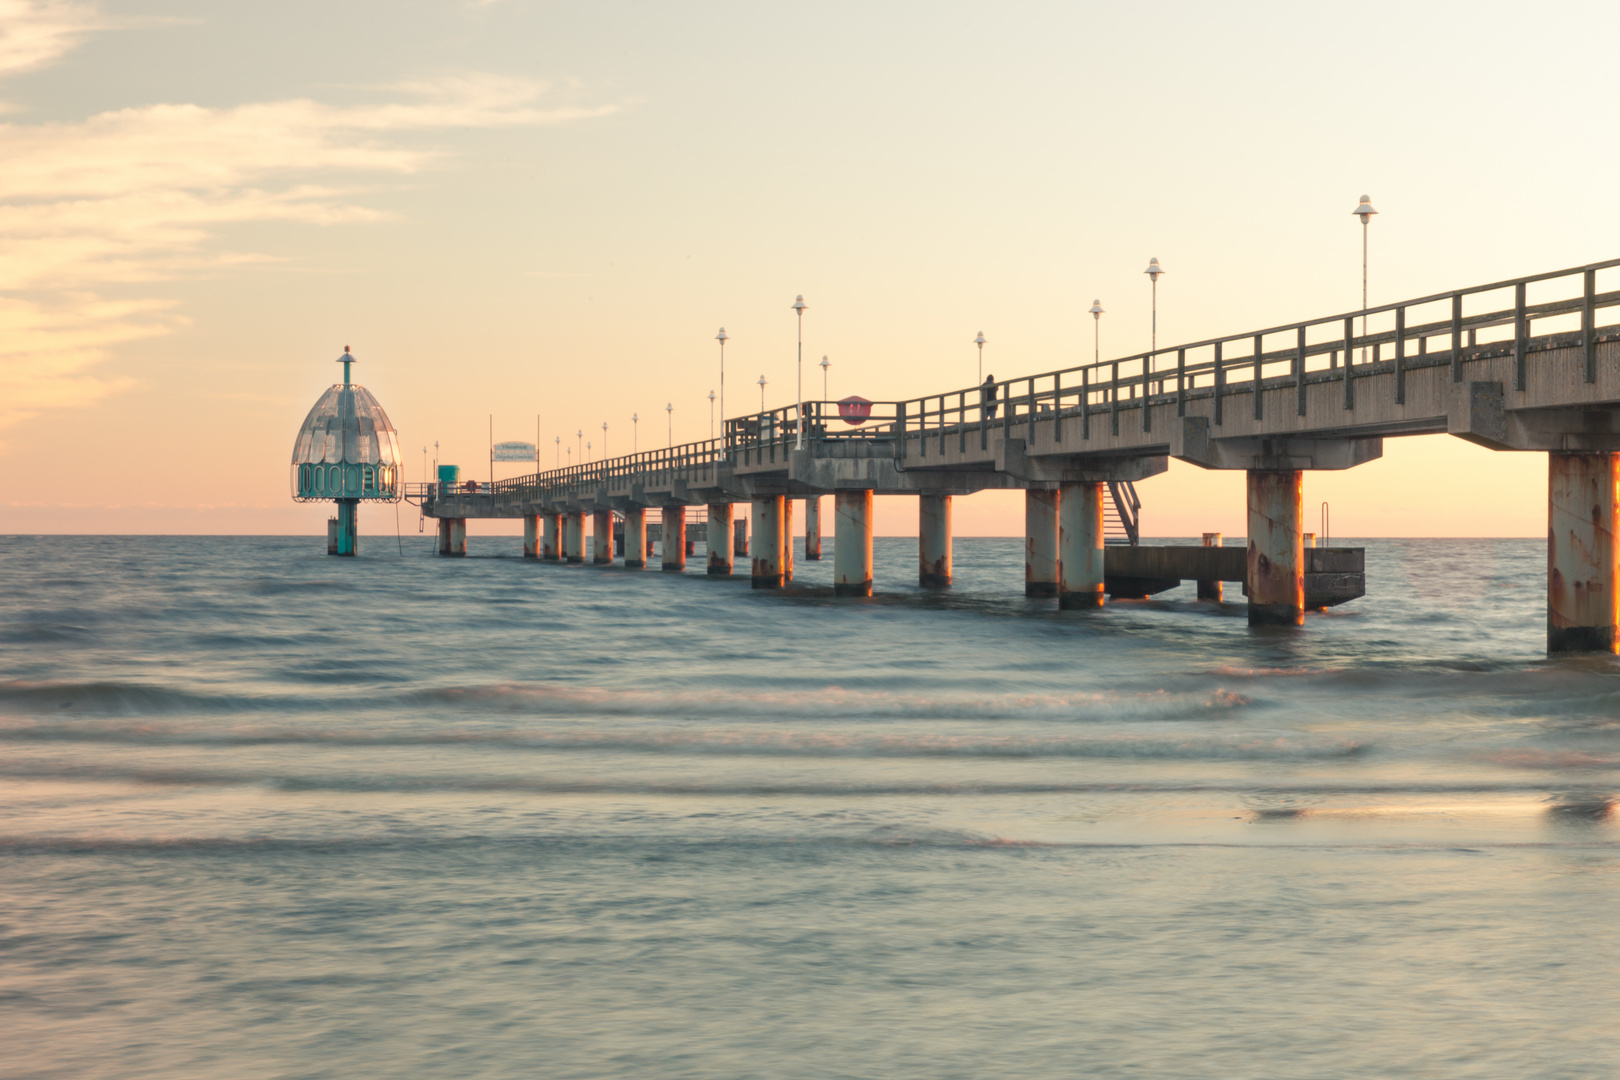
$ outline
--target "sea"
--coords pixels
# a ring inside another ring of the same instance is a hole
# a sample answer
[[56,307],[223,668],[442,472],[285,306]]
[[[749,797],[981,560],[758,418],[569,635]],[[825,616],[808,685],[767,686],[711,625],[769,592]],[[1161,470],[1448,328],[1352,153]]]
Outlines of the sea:
[[1366,547],[1367,595],[1287,629],[1250,629],[1235,585],[1223,605],[1196,601],[1191,587],[1086,613],[1023,597],[1020,540],[958,538],[952,590],[919,590],[914,538],[878,538],[874,598],[833,599],[830,561],[796,560],[795,589],[777,594],[705,575],[702,543],[685,574],[525,561],[517,537],[472,537],[465,560],[435,557],[431,535],[363,536],[358,559],[328,558],[323,537],[0,537],[0,1077],[15,1078],[529,1077],[562,1078],[1610,1078],[1620,1074],[1620,668],[1614,658],[1546,656],[1544,540],[1341,540]]

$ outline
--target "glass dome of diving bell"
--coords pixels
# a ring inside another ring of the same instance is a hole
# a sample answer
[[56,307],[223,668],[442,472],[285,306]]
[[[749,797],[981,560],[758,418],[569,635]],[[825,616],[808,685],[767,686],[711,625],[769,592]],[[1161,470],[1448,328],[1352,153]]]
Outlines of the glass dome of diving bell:
[[398,501],[403,489],[401,470],[402,459],[396,431],[376,398],[363,387],[349,381],[350,366],[356,361],[347,347],[337,361],[344,364],[344,381],[329,388],[312,407],[300,429],[291,455],[293,497],[298,501],[353,500]]

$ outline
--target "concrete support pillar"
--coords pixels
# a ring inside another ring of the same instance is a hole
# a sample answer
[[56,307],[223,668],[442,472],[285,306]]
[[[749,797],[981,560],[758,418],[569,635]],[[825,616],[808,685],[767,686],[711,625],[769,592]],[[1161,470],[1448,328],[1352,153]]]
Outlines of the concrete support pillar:
[[820,506],[821,508],[821,496],[814,496],[804,499],[805,511],[804,556],[807,561],[819,561],[822,556]]
[[558,561],[560,557],[561,531],[559,513],[548,511],[541,514],[543,529],[540,558],[547,561]]
[[662,509],[661,543],[662,570],[670,572],[684,572],[687,552],[684,506],[667,506]]
[[782,566],[784,586],[791,585],[794,578],[795,552],[793,514],[794,499],[783,498],[781,527],[782,543]]
[[782,563],[783,532],[782,525],[784,497],[780,496],[758,496],[753,500],[751,512],[752,522],[750,545],[751,575],[752,587],[756,589],[781,589],[784,583]]
[[1055,490],[1026,489],[1026,597],[1051,597],[1057,595],[1059,575],[1057,561],[1058,524],[1060,493]]
[[1103,484],[1095,482],[1063,484],[1059,492],[1059,606],[1063,609],[1088,609],[1104,605],[1105,567]]
[[835,495],[835,527],[834,590],[836,596],[871,596],[873,581],[873,492],[869,489],[850,491],[838,491]]
[[584,515],[582,511],[569,511],[566,516],[564,524],[564,555],[567,562],[573,564],[584,563]]
[[925,588],[950,587],[952,580],[952,497],[948,495],[925,495],[919,499],[919,585]]
[[[1217,602],[1223,601],[1223,583],[1219,579],[1211,580],[1199,579],[1196,584],[1198,600],[1209,600]],[[1207,548],[1219,548],[1223,546],[1223,535],[1219,532],[1206,532],[1202,534],[1203,546]]]
[[733,521],[734,534],[733,553],[734,558],[747,558],[749,554],[748,539],[748,520],[746,516]]
[[1299,625],[1303,622],[1304,594],[1302,534],[1301,527],[1302,473],[1297,470],[1249,470],[1247,474],[1248,538],[1247,557],[1248,615],[1250,625]]
[[644,568],[647,562],[646,515],[645,507],[630,507],[625,512],[625,546],[624,565],[628,568]]
[[353,556],[357,554],[357,500],[345,499],[337,501],[337,516],[335,520],[335,532],[329,525],[329,553],[341,556]]
[[1615,652],[1620,621],[1620,552],[1615,539],[1618,526],[1616,494],[1620,456],[1612,453],[1549,453],[1548,626],[1548,652]]
[[732,504],[723,502],[709,504],[707,530],[707,572],[711,575],[729,576],[733,570],[733,559],[731,542],[733,513]]
[[523,516],[523,557],[533,559],[539,557],[540,535],[540,516],[535,514],[529,514]]
[[593,514],[593,563],[600,565],[610,565],[613,560],[613,514],[611,510],[596,510]]
[[442,556],[466,556],[466,538],[465,519],[447,518],[438,518],[438,553]]

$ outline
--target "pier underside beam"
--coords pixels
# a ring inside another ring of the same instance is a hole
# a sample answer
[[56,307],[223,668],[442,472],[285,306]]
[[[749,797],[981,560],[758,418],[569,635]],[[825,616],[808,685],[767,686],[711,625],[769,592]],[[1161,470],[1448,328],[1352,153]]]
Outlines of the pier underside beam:
[[835,492],[835,524],[834,591],[837,596],[871,596],[873,583],[873,493],[870,489]]
[[708,505],[708,520],[706,528],[707,570],[708,575],[729,576],[733,571],[732,538],[733,504],[726,502],[715,502]]
[[1547,647],[1549,652],[1616,652],[1620,610],[1620,564],[1620,548],[1616,547],[1617,516],[1616,485],[1620,478],[1620,455],[1613,453],[1554,453],[1549,454],[1548,616]]
[[804,556],[807,561],[818,561],[822,558],[821,529],[821,496],[810,496],[805,498],[805,521]]
[[663,507],[661,513],[661,570],[668,572],[684,572],[687,554],[685,509],[683,505]]
[[1103,483],[1065,483],[1059,490],[1059,607],[1065,609],[1097,608],[1104,605],[1105,563],[1103,520]]
[[783,533],[782,527],[784,496],[756,496],[752,502],[750,550],[752,588],[758,589],[781,589],[784,583],[782,564]]
[[952,496],[923,494],[919,499],[919,585],[925,588],[942,588],[951,586],[953,570]]
[[1052,597],[1058,594],[1058,517],[1060,494],[1056,489],[1028,488],[1025,493],[1026,541],[1026,597]]
[[641,569],[647,565],[646,511],[644,507],[632,506],[624,511],[625,525],[624,540],[625,544],[624,565],[628,568]]
[[1247,561],[1248,613],[1250,625],[1300,625],[1304,619],[1304,559],[1301,526],[1302,472],[1298,470],[1270,470],[1252,469],[1247,471],[1248,543]]
[[593,563],[598,564],[611,564],[613,560],[613,514],[611,510],[596,510],[593,515]]

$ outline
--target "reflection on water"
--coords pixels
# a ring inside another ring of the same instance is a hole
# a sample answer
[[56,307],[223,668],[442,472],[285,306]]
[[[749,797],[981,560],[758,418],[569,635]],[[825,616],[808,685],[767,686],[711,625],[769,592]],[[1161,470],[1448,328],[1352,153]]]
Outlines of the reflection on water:
[[830,597],[831,561],[799,562],[791,595],[755,594],[744,580],[643,572],[526,563],[515,539],[473,539],[468,560],[438,560],[418,536],[400,557],[377,542],[342,564],[306,539],[13,538],[0,545],[0,991],[7,1076],[1254,1076],[1611,1077],[1620,1058],[1615,1031],[1616,790],[1620,790],[1620,670],[1613,659],[1546,657],[1542,545],[1534,540],[1369,542],[1367,597],[1276,634],[1249,631],[1240,604],[1198,604],[1191,589],[1084,613],[1024,599],[1018,540],[958,540],[952,591],[915,589],[915,541],[877,541],[878,595],[865,602]]

